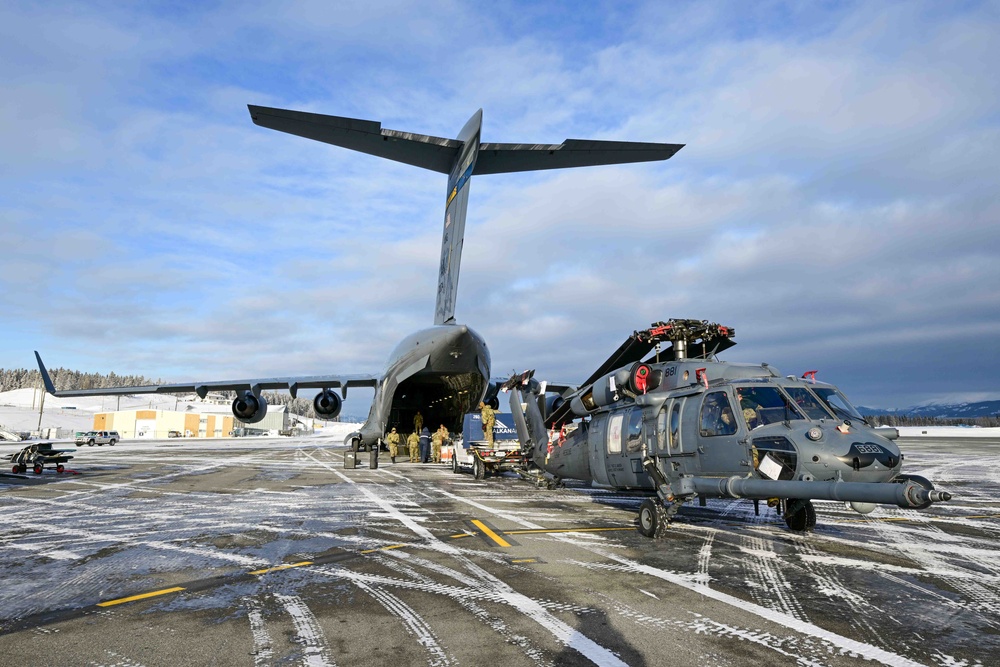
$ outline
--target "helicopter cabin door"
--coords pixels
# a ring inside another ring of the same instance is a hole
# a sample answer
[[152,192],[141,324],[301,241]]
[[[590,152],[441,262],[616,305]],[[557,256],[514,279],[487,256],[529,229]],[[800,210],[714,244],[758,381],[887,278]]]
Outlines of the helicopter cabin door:
[[607,451],[607,471],[609,480],[614,487],[647,488],[652,486],[651,480],[642,467],[643,449],[643,410],[639,407],[634,407],[629,410],[612,414],[609,419],[606,441]]
[[697,435],[698,448],[700,455],[702,472],[714,475],[745,475],[748,470],[746,466],[747,456],[746,435],[733,409],[734,401],[728,390],[724,388],[704,393],[697,417],[698,430]]

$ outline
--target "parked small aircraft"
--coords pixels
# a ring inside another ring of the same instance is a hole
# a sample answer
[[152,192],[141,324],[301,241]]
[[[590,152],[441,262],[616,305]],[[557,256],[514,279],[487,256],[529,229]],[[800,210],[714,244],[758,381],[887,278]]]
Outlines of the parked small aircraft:
[[847,501],[859,514],[873,511],[878,503],[918,509],[952,498],[921,477],[901,473],[903,457],[895,443],[896,429],[872,427],[835,386],[815,380],[816,371],[785,377],[768,364],[750,365],[717,361],[716,354],[734,345],[734,329],[699,320],[670,320],[633,333],[603,365],[578,387],[552,385],[534,380],[534,370],[510,378],[502,388],[508,392],[522,450],[551,485],[568,478],[589,481],[619,489],[647,489],[657,494],[640,505],[639,528],[646,537],[661,537],[682,503],[700,496],[766,500],[780,512],[790,530],[801,531],[815,527],[814,499]]
[[382,374],[330,375],[246,379],[84,390],[56,390],[37,351],[35,355],[47,392],[57,396],[115,395],[145,393],[196,393],[203,398],[209,391],[232,390],[238,394],[231,407],[235,417],[245,423],[257,423],[266,416],[267,404],[260,391],[287,388],[294,398],[301,389],[320,389],[314,400],[315,414],[332,420],[339,414],[349,387],[374,387],[375,393],[366,423],[346,439],[355,448],[376,448],[390,424],[410,425],[419,409],[429,424],[444,424],[452,431],[460,430],[463,416],[484,399],[493,402],[498,383],[490,385],[490,354],[483,338],[470,327],[456,323],[455,308],[471,176],[475,175],[666,160],[684,146],[675,144],[582,140],[569,139],[558,145],[532,144],[480,143],[482,109],[473,114],[455,140],[386,129],[378,122],[249,105],[250,116],[257,125],[442,173],[448,176],[434,325],[405,337],[392,352]]

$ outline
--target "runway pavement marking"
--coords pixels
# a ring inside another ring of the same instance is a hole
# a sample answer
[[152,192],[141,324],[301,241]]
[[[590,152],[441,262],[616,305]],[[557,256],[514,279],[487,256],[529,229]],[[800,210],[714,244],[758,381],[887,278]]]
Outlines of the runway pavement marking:
[[302,562],[286,564],[249,572],[252,575],[260,575],[292,568],[305,566],[313,564],[313,561],[302,561]]
[[359,552],[362,554],[367,554],[390,550],[397,549],[409,546],[414,546],[409,544],[398,544],[366,550]]
[[512,530],[502,531],[504,535],[534,534],[557,533],[592,532],[623,531],[635,531],[635,526],[627,527],[607,527],[585,528],[549,529],[532,529]]
[[102,607],[107,607],[130,602],[186,590],[184,587],[172,587],[174,588],[163,589],[158,591],[150,592],[98,603],[97,606]]
[[473,519],[471,522],[481,530],[488,537],[501,547],[509,547],[512,545],[502,538],[481,521],[477,519]]

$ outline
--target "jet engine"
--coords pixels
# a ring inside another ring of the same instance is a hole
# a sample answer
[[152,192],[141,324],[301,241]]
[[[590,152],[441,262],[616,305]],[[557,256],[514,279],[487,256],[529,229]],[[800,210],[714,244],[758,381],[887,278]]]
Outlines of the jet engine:
[[313,402],[314,411],[318,417],[326,419],[334,419],[339,415],[342,405],[342,399],[337,393],[329,389],[325,389],[317,394]]
[[539,407],[544,419],[547,420],[552,413],[563,405],[564,401],[563,397],[558,394],[549,393],[539,397]]
[[267,410],[267,403],[263,396],[255,395],[252,391],[246,390],[232,402],[232,412],[237,419],[245,423],[256,423],[261,421],[265,417]]

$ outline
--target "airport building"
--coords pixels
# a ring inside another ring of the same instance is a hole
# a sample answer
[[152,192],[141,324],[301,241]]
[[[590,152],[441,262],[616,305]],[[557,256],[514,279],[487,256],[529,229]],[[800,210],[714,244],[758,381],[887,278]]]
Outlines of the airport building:
[[315,420],[288,413],[286,406],[268,406],[267,414],[259,423],[247,424],[235,419],[228,406],[206,404],[199,410],[179,411],[146,409],[124,410],[94,414],[94,430],[117,430],[123,439],[164,439],[178,433],[180,437],[213,438],[249,435],[272,435],[291,434],[294,428],[297,432],[312,432]]
[[173,431],[183,437],[197,437],[204,438],[229,437],[234,428],[234,418],[230,412],[222,413],[141,409],[98,413],[94,415],[94,430],[117,430],[123,439],[166,439]]

